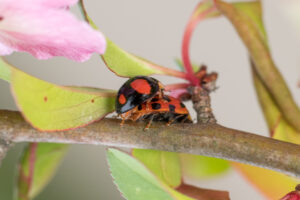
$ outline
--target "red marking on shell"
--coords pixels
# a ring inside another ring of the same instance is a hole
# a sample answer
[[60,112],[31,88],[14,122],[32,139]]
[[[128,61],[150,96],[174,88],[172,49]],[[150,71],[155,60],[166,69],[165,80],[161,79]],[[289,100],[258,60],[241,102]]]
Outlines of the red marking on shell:
[[0,16],[0,21],[1,21],[5,18],[3,16]]
[[94,103],[95,102],[93,98],[91,101],[91,103]]
[[137,79],[133,81],[130,85],[134,90],[141,94],[150,94],[151,92],[151,86],[146,80],[142,79]]
[[126,99],[124,95],[122,94],[121,94],[118,99],[119,103],[121,104],[125,104],[126,103]]
[[48,100],[47,96],[44,97],[44,102],[47,102]]

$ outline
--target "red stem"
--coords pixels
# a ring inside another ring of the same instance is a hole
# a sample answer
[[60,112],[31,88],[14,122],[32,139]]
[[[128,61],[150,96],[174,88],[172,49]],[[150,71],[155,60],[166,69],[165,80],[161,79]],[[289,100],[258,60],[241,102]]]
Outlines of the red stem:
[[192,34],[197,24],[202,20],[216,8],[214,7],[210,8],[205,11],[198,14],[197,13],[198,8],[204,3],[202,2],[200,2],[197,6],[193,13],[193,14],[190,18],[185,30],[182,43],[182,57],[183,63],[186,73],[187,78],[193,85],[197,86],[200,84],[198,79],[195,75],[193,71],[193,70],[189,55],[190,42]]
[[192,84],[186,83],[180,83],[178,84],[172,84],[166,85],[164,89],[167,91],[169,91],[179,89],[184,89],[190,86]]
[[34,173],[35,164],[36,158],[36,152],[38,144],[39,143],[31,143],[29,149],[30,147],[29,154],[30,152],[29,159],[29,165],[28,182],[28,192],[30,191],[32,184]]

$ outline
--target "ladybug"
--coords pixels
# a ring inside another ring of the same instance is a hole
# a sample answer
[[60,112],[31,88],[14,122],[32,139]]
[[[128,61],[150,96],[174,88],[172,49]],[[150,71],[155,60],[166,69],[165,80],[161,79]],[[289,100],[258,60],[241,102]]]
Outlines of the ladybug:
[[180,100],[170,96],[165,95],[161,98],[157,95],[148,102],[144,102],[133,109],[125,113],[120,115],[123,120],[121,124],[123,124],[125,120],[129,119],[133,121],[142,120],[149,120],[148,124],[146,125],[145,129],[148,129],[153,121],[166,121],[168,126],[175,122],[183,122],[192,123],[192,121],[188,111],[185,106]]
[[163,90],[164,88],[162,84],[157,80],[151,77],[143,76],[138,76],[131,78],[124,83],[119,90],[117,96],[115,108],[117,113],[120,114],[127,112],[139,105],[147,101],[149,101],[156,95],[163,96]]

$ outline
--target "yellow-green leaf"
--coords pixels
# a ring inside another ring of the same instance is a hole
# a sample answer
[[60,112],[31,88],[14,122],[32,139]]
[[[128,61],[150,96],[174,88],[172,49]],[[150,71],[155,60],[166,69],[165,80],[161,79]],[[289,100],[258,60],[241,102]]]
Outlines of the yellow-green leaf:
[[259,31],[263,40],[262,40],[267,46],[266,34],[263,23],[262,18],[262,12],[261,5],[260,1],[254,1],[250,2],[236,2],[232,4],[235,8],[243,13],[251,19],[257,30],[258,31]]
[[20,162],[18,178],[18,186],[17,184],[18,192],[18,200],[28,200],[32,199],[38,195],[48,183],[51,179],[55,173],[69,146],[65,144],[43,143],[31,143],[25,150]]
[[270,131],[270,134],[273,138],[288,142],[297,143],[295,144],[300,144],[300,134],[293,127],[289,125],[282,115],[276,104],[272,98],[270,94],[259,78],[257,74],[253,71],[253,79],[258,98]]
[[8,63],[3,60],[3,58],[0,58],[0,79],[2,79],[8,82],[10,82],[11,76],[11,72],[10,65]]
[[115,91],[92,88],[66,87],[59,86],[33,77],[15,68],[11,68],[12,73],[11,82],[11,88],[18,106],[26,119],[31,125],[40,130],[47,131],[65,130],[79,127],[93,122],[102,118],[107,114],[114,111],[115,103]]
[[129,77],[133,77],[138,75],[142,75],[146,76],[156,74],[160,74],[181,77],[181,78],[185,77],[184,73],[178,71],[163,67],[129,53],[122,49],[114,43],[107,38],[106,37],[107,43],[107,48],[105,53],[101,56],[103,60],[109,69],[115,73],[120,76]]
[[249,165],[247,165],[239,163],[233,163],[233,166],[237,168],[240,173],[251,183],[263,194],[269,199],[279,199],[286,194],[294,189],[295,187],[299,182],[299,180],[294,179],[281,173],[266,169]]
[[[266,196],[270,199],[278,199],[283,196],[294,188],[298,183],[300,181],[280,173],[270,170],[252,166],[238,163],[234,163],[234,165],[243,175],[248,180]],[[280,112],[268,91],[263,84],[254,71],[253,74],[254,83],[260,104],[264,114],[266,120],[270,130],[271,135],[276,139],[293,143],[300,144],[300,134],[288,124],[282,116]]]
[[[159,74],[179,77],[181,78],[185,78],[185,73],[158,65],[139,57],[127,52],[114,43],[107,37],[106,38],[107,46],[105,54],[101,55],[102,59],[108,68],[119,76],[126,77],[133,77],[138,75],[142,75],[146,76],[154,74]],[[79,4],[81,11],[85,19],[94,29],[99,29],[92,20],[87,14],[83,5],[82,0]]]
[[137,149],[133,149],[132,151],[132,155],[140,161],[161,180],[168,185],[173,188],[178,187],[181,183],[181,170],[179,157],[178,153],[162,151],[154,150]]
[[237,6],[225,2],[221,0],[214,0],[219,11],[225,15],[233,25],[247,48],[254,65],[256,71],[261,80],[268,89],[268,91],[272,96],[282,114],[288,123],[292,125],[297,131],[300,131],[300,121],[298,120],[300,117],[300,110],[293,98],[282,76],[274,63],[267,43],[266,36],[261,18],[261,6],[260,1],[253,2],[252,4],[248,2],[237,4]]
[[[175,62],[181,71],[184,71],[183,63],[181,59],[176,58],[175,61]],[[194,72],[198,72],[199,68],[200,70],[201,65],[193,63],[192,62],[192,67]]]
[[[261,106],[272,136],[277,139],[296,143],[300,143],[300,134],[293,128],[289,125],[282,115],[275,100],[274,95],[265,85],[259,77],[267,78],[261,73],[263,72],[257,73],[258,69],[255,65],[259,65],[260,69],[265,68],[266,72],[277,72],[277,70],[274,66],[268,47],[267,39],[262,20],[261,6],[259,1],[253,2],[248,2],[236,3],[233,5],[217,0],[217,5],[233,24],[239,33],[244,42],[248,48],[253,60],[253,73],[255,86]],[[267,197],[270,199],[279,199],[294,188],[298,181],[292,178],[280,173],[265,169],[237,163],[232,164],[257,188]],[[282,88],[281,98],[286,96],[285,92],[289,90]],[[283,81],[275,78],[276,80],[272,84]],[[275,96],[277,98],[276,93]]]
[[219,175],[226,172],[230,167],[230,165],[228,161],[216,158],[202,156],[189,154],[180,154],[181,165],[182,171],[184,177],[190,179],[188,180],[194,179],[194,180],[206,178],[210,178],[210,177]]
[[140,200],[144,199],[151,200],[194,200],[174,190],[155,177],[147,168],[135,159],[127,154],[122,152],[115,149],[108,149],[107,154],[108,161],[110,168],[114,181],[118,188],[122,193],[127,200]]

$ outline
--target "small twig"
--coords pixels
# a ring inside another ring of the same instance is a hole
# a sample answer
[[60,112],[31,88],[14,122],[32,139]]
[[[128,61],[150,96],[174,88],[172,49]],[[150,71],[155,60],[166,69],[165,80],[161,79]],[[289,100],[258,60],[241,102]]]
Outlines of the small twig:
[[192,97],[193,107],[197,114],[197,122],[200,124],[205,124],[216,123],[216,120],[212,112],[210,100],[209,91],[201,87],[191,87],[190,90]]
[[31,143],[29,146],[30,155],[29,156],[29,167],[28,178],[27,176],[28,180],[28,190],[29,192],[31,188],[33,183],[34,175],[35,166],[36,160],[36,155],[37,151],[38,143]]
[[46,142],[65,143],[102,145],[131,148],[154,149],[175,152],[187,153],[221,158],[271,169],[296,177],[300,177],[300,146],[295,144],[288,143],[265,137],[241,131],[226,128],[216,124],[200,125],[202,124],[175,124],[167,128],[164,123],[153,123],[152,127],[147,131],[143,131],[145,123],[135,123],[127,122],[120,128],[120,120],[114,119],[104,119],[98,122],[82,128],[63,132],[41,132],[33,128],[25,121],[19,112],[7,111],[0,111],[0,112],[0,138],[5,141],[20,142]]

